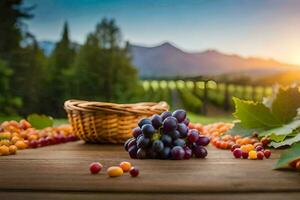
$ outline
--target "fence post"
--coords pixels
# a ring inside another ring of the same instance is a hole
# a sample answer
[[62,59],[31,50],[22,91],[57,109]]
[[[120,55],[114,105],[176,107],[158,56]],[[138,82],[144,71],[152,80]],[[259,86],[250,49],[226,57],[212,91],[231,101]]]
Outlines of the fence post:
[[227,111],[230,109],[229,98],[229,84],[227,83],[225,83],[225,87],[224,98],[224,110]]
[[202,111],[205,116],[207,114],[207,110],[208,96],[208,86],[207,88],[208,83],[207,85],[208,81],[206,79],[204,82],[204,89],[203,100],[203,104]]

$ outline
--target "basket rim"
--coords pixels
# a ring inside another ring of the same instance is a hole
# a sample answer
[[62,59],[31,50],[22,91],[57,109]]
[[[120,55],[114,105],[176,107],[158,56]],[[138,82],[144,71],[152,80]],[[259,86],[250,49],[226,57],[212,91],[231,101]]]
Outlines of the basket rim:
[[164,101],[158,102],[143,102],[128,104],[120,104],[107,102],[89,101],[72,99],[70,100],[65,101],[64,106],[65,110],[68,112],[94,112],[116,114],[131,114],[148,115],[152,114],[159,113],[166,111],[169,109],[169,105],[165,102]]

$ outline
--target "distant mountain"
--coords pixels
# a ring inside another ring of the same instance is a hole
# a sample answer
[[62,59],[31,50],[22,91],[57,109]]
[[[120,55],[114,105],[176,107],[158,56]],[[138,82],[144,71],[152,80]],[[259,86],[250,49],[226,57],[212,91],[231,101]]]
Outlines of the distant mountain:
[[[271,59],[264,59],[252,57],[247,58],[236,55],[231,55],[222,53],[216,50],[207,50],[202,52],[192,53],[186,52],[180,49],[168,42],[165,42],[160,45],[152,47],[148,47],[130,44],[130,48],[133,58],[133,63],[139,71],[141,77],[164,77],[171,76],[169,77],[180,76],[213,76],[224,75],[239,76],[243,75],[255,77],[263,77],[283,73],[292,70],[300,71],[300,66],[297,66],[284,63]],[[55,47],[55,43],[50,41],[42,41],[38,44],[44,51],[46,55],[50,55]],[[74,47],[78,49],[81,45],[74,43]]]
[[160,45],[152,47],[147,47],[135,45],[130,46],[133,57],[133,63],[138,69],[142,77],[176,76],[197,76],[201,75],[208,76],[206,75],[213,76],[227,74],[257,76],[261,76],[273,74],[292,69],[295,69],[296,66],[280,62],[270,59],[269,60],[258,58],[246,58],[236,55],[228,55],[215,50],[208,50],[197,53],[189,53],[182,50],[167,42]]

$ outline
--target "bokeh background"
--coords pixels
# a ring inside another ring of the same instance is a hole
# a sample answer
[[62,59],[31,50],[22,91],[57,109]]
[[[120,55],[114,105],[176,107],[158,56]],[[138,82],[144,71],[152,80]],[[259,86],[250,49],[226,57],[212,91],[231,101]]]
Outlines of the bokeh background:
[[192,119],[209,120],[232,120],[230,113],[233,109],[232,96],[252,100],[262,100],[263,96],[271,95],[274,85],[298,84],[300,77],[300,25],[300,1],[294,0],[217,0],[158,0],[154,1],[92,0],[0,0],[0,119],[15,116],[25,116],[32,113],[46,114],[58,118],[65,118],[63,104],[66,99],[79,99],[123,103],[129,103],[143,101],[167,101],[172,109],[182,107],[189,111]]

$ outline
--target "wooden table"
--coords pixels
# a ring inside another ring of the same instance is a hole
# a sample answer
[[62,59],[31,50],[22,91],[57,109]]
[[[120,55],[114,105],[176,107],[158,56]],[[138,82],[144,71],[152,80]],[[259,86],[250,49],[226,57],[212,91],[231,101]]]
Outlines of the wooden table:
[[[195,159],[179,161],[167,160],[131,160],[121,145],[90,145],[79,142],[64,144],[36,149],[20,150],[16,156],[0,156],[0,199],[73,199],[131,199],[201,199],[249,199],[300,199],[300,178],[299,173],[290,171],[276,171],[271,169],[280,152],[274,151],[271,159],[261,161],[253,160],[234,159],[229,151],[215,149],[214,147],[208,147],[208,157],[204,159]],[[116,178],[109,178],[106,174],[106,168],[113,165],[117,165],[124,160],[131,161],[133,165],[138,166],[140,170],[140,176],[136,178],[131,178],[128,173]],[[104,169],[99,175],[91,175],[88,168],[89,164],[95,161],[99,161],[104,165]]]

